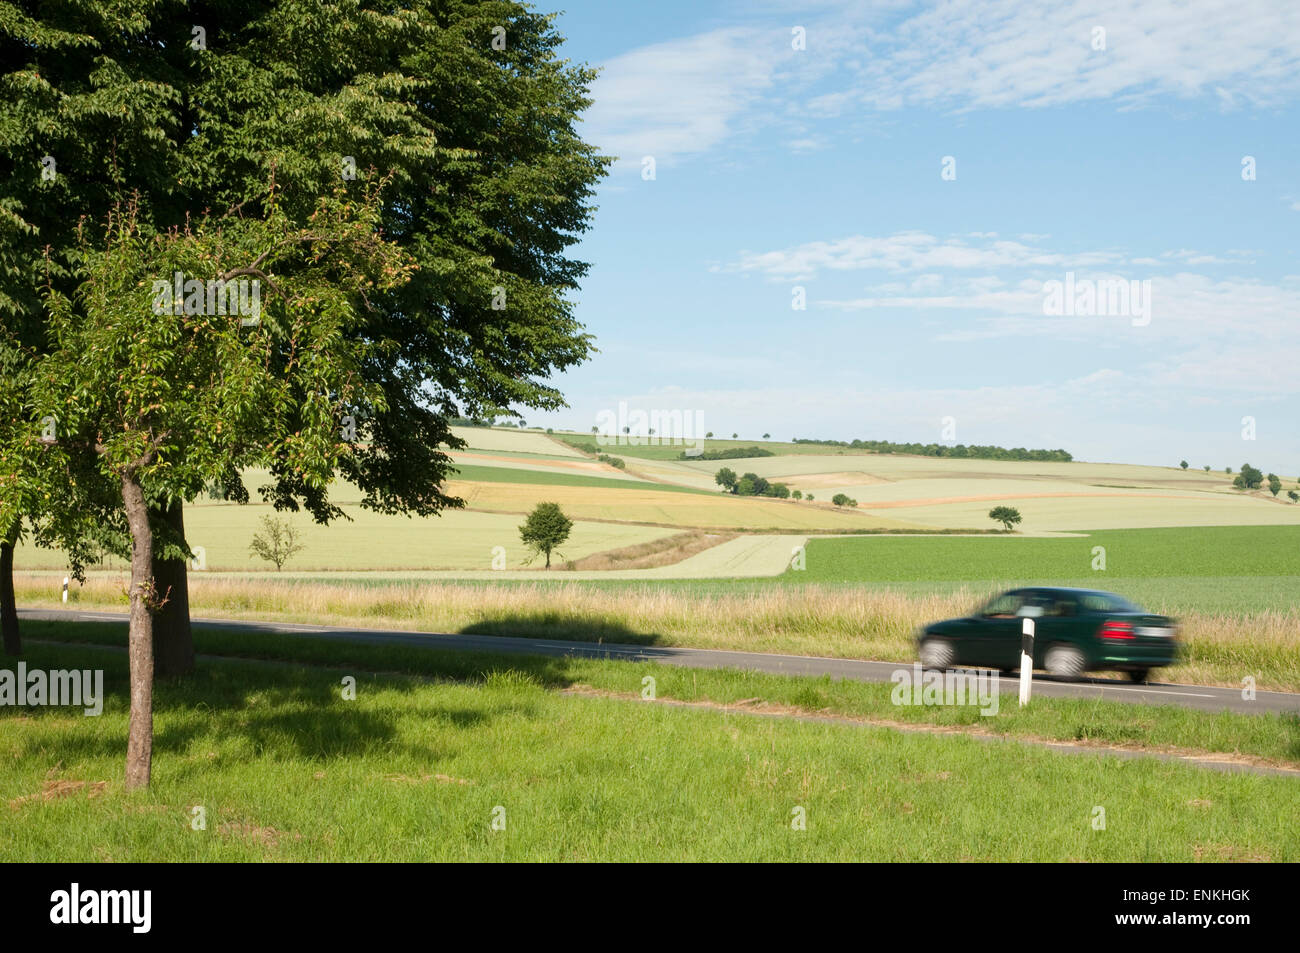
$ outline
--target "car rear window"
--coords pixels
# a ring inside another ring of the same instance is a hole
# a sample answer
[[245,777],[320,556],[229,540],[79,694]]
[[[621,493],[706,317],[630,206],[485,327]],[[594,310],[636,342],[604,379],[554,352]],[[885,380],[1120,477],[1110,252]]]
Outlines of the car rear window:
[[1103,612],[1141,612],[1146,611],[1135,604],[1116,595],[1108,593],[1089,593],[1081,596],[1080,600],[1084,608],[1090,611]]

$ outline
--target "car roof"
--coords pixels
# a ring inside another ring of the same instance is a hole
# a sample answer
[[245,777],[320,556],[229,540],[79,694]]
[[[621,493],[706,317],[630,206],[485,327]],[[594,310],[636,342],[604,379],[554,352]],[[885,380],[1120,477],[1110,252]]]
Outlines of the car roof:
[[1040,592],[1076,595],[1106,595],[1124,598],[1110,591],[1072,587],[1034,586],[1028,586],[1008,591],[1014,593]]

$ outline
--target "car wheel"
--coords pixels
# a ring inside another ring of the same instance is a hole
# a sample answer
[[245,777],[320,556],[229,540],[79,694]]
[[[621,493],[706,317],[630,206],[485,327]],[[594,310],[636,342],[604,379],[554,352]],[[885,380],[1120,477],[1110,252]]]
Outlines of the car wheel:
[[1133,682],[1139,684],[1144,684],[1148,682],[1150,674],[1150,669],[1139,669],[1135,670],[1129,670],[1127,673],[1129,679]]
[[942,671],[951,667],[955,659],[955,650],[952,644],[944,639],[930,638],[922,642],[919,648],[919,657],[923,668]]
[[1071,680],[1079,679],[1084,673],[1086,666],[1086,659],[1082,651],[1073,645],[1063,644],[1057,644],[1049,647],[1044,658],[1045,667],[1050,674]]

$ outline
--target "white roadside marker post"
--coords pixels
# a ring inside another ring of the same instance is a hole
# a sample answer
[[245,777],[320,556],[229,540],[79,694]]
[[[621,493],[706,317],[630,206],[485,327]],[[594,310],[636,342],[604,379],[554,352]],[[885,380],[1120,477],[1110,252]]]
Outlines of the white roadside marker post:
[[65,605],[68,600],[69,578],[65,577],[62,584],[62,601]]
[[1031,693],[1035,623],[1033,619],[1026,617],[1022,623],[1022,639],[1020,663],[1019,698],[1019,705],[1023,707],[1029,703]]

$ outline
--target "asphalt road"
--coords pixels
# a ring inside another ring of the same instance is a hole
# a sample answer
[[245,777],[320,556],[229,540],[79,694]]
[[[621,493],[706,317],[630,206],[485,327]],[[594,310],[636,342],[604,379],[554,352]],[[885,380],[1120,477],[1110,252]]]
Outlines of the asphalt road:
[[[809,675],[868,682],[888,682],[892,672],[912,664],[687,648],[582,642],[483,635],[434,633],[270,622],[237,622],[194,617],[195,627],[331,639],[366,644],[389,644],[475,652],[647,661],[693,668],[728,668],[786,675]],[[1240,689],[1153,682],[1142,687],[1099,677],[1069,683],[1036,673],[1032,690],[1037,696],[1095,699],[1132,703],[1173,705],[1198,710],[1256,714],[1272,712],[1300,714],[1300,694],[1258,691],[1253,700],[1244,700]],[[126,623],[128,614],[63,610],[19,610],[22,618],[50,621]],[[998,685],[1003,694],[1018,694],[1018,678],[1001,678]]]

